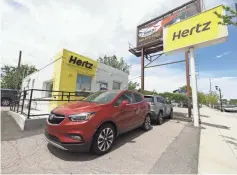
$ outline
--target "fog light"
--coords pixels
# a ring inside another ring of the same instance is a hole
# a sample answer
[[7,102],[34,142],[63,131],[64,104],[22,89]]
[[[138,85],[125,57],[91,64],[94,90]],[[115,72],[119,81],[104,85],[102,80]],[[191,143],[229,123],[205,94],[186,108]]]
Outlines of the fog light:
[[79,135],[74,135],[70,134],[68,135],[71,139],[81,141],[83,140],[81,136]]

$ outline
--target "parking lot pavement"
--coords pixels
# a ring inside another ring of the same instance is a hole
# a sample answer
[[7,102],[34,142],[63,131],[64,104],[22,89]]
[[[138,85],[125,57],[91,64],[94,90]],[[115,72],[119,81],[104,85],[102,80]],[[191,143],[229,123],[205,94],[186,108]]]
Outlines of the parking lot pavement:
[[47,144],[43,134],[37,134],[26,137],[21,137],[14,139],[2,140],[1,143],[2,144],[1,149],[2,153],[1,157],[2,169],[2,173],[13,173],[15,174],[22,173],[101,173],[173,173],[177,172],[184,173],[197,173],[198,145],[198,131],[189,126],[186,122],[181,122],[174,120],[168,120],[162,126],[154,125],[152,129],[147,132],[137,129],[121,136],[117,139],[112,150],[107,154],[99,157],[90,153],[71,153],[62,151]]
[[1,141],[15,140],[18,139],[31,136],[38,134],[42,134],[43,133],[43,129],[34,130],[22,131],[15,121],[8,113],[9,108],[1,108]]

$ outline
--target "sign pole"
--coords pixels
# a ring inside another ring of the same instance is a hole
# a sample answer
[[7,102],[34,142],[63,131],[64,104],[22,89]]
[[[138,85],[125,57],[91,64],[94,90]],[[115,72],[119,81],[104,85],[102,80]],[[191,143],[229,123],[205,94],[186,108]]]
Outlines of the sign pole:
[[191,73],[192,87],[192,94],[193,110],[193,116],[194,126],[197,127],[199,126],[199,115],[198,106],[197,89],[197,84],[195,68],[195,63],[194,52],[194,48],[190,48],[189,50],[190,54],[190,69]]
[[141,53],[141,90],[144,91],[144,48],[142,48]]

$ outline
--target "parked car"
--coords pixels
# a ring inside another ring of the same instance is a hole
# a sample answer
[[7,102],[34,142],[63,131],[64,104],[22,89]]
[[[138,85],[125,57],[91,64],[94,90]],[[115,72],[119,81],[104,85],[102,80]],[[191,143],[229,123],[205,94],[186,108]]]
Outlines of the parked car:
[[13,100],[14,101],[16,98],[18,90],[17,92],[17,90],[9,89],[1,89],[1,106],[9,106]]
[[237,105],[223,105],[224,112],[237,112]]
[[79,151],[83,152],[92,150],[95,154],[104,154],[110,150],[116,137],[121,134],[136,128],[141,127],[147,132],[151,127],[150,110],[149,105],[140,93],[132,91],[117,91],[113,90],[111,91],[100,91],[92,94],[81,101],[73,102],[63,106],[54,109],[49,116],[47,120],[47,125],[45,131],[45,136],[49,143],[63,150]]
[[164,97],[160,96],[152,95],[145,95],[144,97],[149,104],[150,104],[151,108],[151,119],[156,122],[155,123],[160,125],[161,124],[163,123],[163,119],[166,117],[171,118],[173,117],[173,108],[171,103],[167,101]]

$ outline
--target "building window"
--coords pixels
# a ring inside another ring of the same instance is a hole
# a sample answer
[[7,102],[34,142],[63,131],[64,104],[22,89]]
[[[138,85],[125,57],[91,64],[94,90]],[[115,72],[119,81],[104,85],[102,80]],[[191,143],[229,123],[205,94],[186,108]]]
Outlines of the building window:
[[46,91],[45,92],[45,97],[52,97],[53,83],[51,80],[50,82],[46,82],[44,83],[45,85],[45,90],[48,90]]
[[82,91],[82,90],[86,91],[90,91],[91,89],[91,82],[92,78],[90,76],[82,75],[78,74],[77,76],[76,91]]
[[108,83],[104,82],[100,82],[100,89],[98,90],[108,90]]
[[117,82],[113,82],[113,90],[120,90],[120,87],[121,83]]
[[32,89],[34,89],[35,78],[34,80],[33,78],[32,83]]

